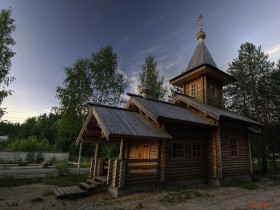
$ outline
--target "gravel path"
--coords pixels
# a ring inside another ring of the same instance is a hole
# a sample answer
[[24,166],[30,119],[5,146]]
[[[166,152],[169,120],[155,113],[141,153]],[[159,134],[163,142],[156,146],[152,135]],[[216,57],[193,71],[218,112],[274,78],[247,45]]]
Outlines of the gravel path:
[[78,199],[66,199],[64,200],[56,199],[51,190],[55,186],[36,184],[7,188],[0,188],[0,210],[17,209],[21,210],[26,209],[67,210],[71,209],[96,210],[110,210],[114,209],[119,210],[150,209],[165,210],[181,210],[185,209],[198,210],[238,210],[259,209],[280,210],[280,186],[268,180],[263,180],[258,183],[259,188],[255,190],[248,190],[236,187],[222,187],[218,189],[201,188],[173,190],[168,189],[143,193],[138,193],[122,196],[116,199],[108,193],[101,193]]

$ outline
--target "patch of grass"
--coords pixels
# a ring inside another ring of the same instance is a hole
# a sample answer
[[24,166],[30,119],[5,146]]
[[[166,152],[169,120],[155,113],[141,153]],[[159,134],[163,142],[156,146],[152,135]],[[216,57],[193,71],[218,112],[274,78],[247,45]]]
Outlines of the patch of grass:
[[237,181],[232,181],[229,183],[222,185],[225,187],[238,187],[249,190],[254,190],[259,188],[259,187],[256,183],[252,182],[247,182],[241,181],[235,180]]
[[12,176],[3,176],[5,177],[0,177],[0,187],[13,187],[18,186],[31,184],[35,183],[39,183],[42,182],[43,177],[29,178],[16,178]]
[[66,176],[61,177],[59,176],[50,176],[43,180],[43,183],[46,184],[51,185],[55,185],[61,187],[66,187],[70,186],[77,185],[80,183],[78,182],[85,181],[88,177],[88,173],[83,173],[85,174],[74,174]]
[[167,190],[168,194],[162,198],[159,202],[163,202],[164,204],[168,204],[181,203],[193,198],[198,197],[204,196],[203,195],[203,194],[197,190],[192,190],[184,188],[179,187],[175,188],[174,187],[172,188],[167,188]]
[[41,183],[49,185],[55,185],[61,187],[66,187],[76,185],[80,184],[78,183],[88,178],[88,173],[83,173],[85,174],[74,174],[66,176],[58,176],[50,175],[46,177],[26,178],[17,178],[12,176],[8,176],[0,177],[0,187],[13,187],[17,186],[33,184],[37,183]]
[[143,209],[144,207],[142,203],[138,203],[136,206],[136,209],[139,210]]

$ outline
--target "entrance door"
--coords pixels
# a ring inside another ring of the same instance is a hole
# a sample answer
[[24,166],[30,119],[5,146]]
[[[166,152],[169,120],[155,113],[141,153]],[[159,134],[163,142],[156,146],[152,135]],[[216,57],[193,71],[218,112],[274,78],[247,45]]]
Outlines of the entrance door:
[[138,140],[137,142],[136,140],[135,149],[135,159],[149,159],[150,157],[149,158],[150,150],[150,140]]

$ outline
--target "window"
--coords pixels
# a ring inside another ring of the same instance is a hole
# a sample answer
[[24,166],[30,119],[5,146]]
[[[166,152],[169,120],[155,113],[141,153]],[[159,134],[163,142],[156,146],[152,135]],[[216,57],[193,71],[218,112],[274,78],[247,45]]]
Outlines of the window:
[[217,98],[218,96],[218,91],[217,87],[213,82],[209,81],[210,93],[211,96]]
[[191,86],[191,96],[195,96],[196,94],[196,86],[197,85],[193,84]]
[[185,155],[186,159],[190,159],[192,155],[192,144],[188,143],[186,144],[185,145]]
[[172,144],[172,158],[186,159],[197,158],[202,157],[203,156],[202,149],[202,144],[200,143],[196,143],[194,144],[186,142],[178,142]]
[[192,147],[192,156],[195,157],[200,157],[202,152],[201,149],[201,144],[193,144]]
[[230,140],[231,146],[230,147],[231,151],[229,152],[231,152],[231,156],[234,157],[238,156],[238,143],[236,138],[231,138]]
[[172,154],[173,157],[176,158],[183,158],[184,156],[184,144],[182,143],[173,143]]

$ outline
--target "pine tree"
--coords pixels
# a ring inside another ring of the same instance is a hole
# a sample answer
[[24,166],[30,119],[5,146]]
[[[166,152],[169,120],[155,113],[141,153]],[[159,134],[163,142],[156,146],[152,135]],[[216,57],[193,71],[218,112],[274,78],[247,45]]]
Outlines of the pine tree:
[[229,64],[228,72],[231,76],[235,77],[238,81],[230,85],[225,88],[226,105],[228,108],[238,112],[244,115],[255,119],[259,122],[266,122],[271,114],[272,104],[271,92],[269,88],[270,84],[271,84],[270,77],[274,64],[268,61],[268,56],[261,51],[261,47],[256,48],[254,44],[250,43],[246,43],[241,45],[239,52],[238,58],[234,59],[231,64]]

